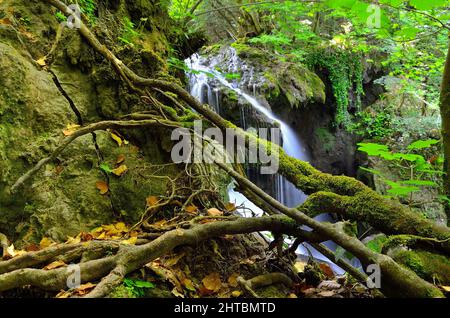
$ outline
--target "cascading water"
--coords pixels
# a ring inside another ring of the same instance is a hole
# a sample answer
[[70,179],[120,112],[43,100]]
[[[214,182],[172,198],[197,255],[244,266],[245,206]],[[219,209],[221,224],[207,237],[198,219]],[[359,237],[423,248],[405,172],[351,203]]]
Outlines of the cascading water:
[[[260,103],[256,97],[256,88],[254,84],[252,87],[254,97],[250,95],[240,87],[237,81],[230,82],[219,72],[215,69],[214,65],[218,61],[214,61],[206,65],[196,53],[190,58],[185,61],[192,71],[189,75],[190,81],[190,93],[202,103],[208,103],[220,115],[222,110],[219,100],[218,84],[230,89],[245,100],[258,112],[263,114],[269,119],[278,123],[282,137],[282,144],[284,151],[290,156],[308,162],[310,158],[305,147],[293,129]],[[277,183],[276,199],[288,207],[294,207],[304,202],[307,196],[281,175],[277,175],[276,179]],[[257,215],[262,215],[263,211],[240,193],[230,189],[229,192],[230,201],[235,203],[238,206],[243,206]],[[300,246],[296,253],[306,255],[311,251],[314,257],[324,260],[328,260],[323,255],[311,248],[307,249]],[[237,73],[239,63],[236,54],[231,54],[229,70]],[[243,129],[247,127],[245,112],[241,108],[241,123]],[[318,221],[330,221],[330,217],[327,215],[318,216]],[[328,247],[335,249],[334,243],[327,242]],[[336,266],[333,266],[336,271],[342,273],[342,270]],[[253,80],[253,71],[251,71],[251,77]]]

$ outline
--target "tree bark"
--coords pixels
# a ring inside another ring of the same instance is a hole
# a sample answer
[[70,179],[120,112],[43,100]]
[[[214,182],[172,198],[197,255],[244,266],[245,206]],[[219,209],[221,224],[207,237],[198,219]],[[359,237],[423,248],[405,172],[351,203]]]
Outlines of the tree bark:
[[[449,33],[449,45],[443,77],[440,98],[440,108],[442,123],[442,129],[444,152],[444,171],[445,173],[443,182],[444,188],[444,194],[450,199],[450,31]],[[447,202],[445,209],[447,217],[447,225],[450,226],[450,203]]]

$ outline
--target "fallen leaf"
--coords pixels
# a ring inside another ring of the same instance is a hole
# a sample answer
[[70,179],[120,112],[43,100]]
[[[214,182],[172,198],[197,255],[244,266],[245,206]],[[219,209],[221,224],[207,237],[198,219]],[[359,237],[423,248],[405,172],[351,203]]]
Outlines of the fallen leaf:
[[81,233],[80,234],[81,241],[85,242],[90,241],[94,239],[93,235],[90,233],[83,232]]
[[227,212],[231,212],[236,210],[236,207],[234,203],[228,202],[230,203],[225,204],[225,208]]
[[288,298],[298,298],[296,294],[292,293],[291,292],[288,296]]
[[108,193],[109,189],[109,187],[107,183],[103,181],[97,181],[96,183],[96,187],[99,191],[100,194],[103,195],[107,193]]
[[71,292],[62,290],[63,291],[61,291],[54,297],[57,298],[68,298],[72,295]]
[[32,244],[29,245],[25,247],[25,251],[29,252],[38,251],[40,250],[40,247],[37,245],[32,243]]
[[191,280],[187,278],[183,278],[181,281],[181,282],[186,289],[192,291],[196,292],[196,289],[193,284],[192,280]]
[[176,287],[174,287],[171,292],[172,292],[173,295],[180,298],[184,298],[184,294],[182,294],[182,293],[178,291]]
[[126,165],[122,165],[117,168],[112,170],[112,173],[119,177],[123,175],[124,173],[128,171],[128,169]]
[[186,207],[185,210],[187,212],[191,214],[197,214],[198,208],[198,207],[194,205],[190,205]]
[[46,237],[43,237],[40,242],[39,245],[41,249],[43,249],[55,244],[52,240]]
[[222,287],[222,282],[219,273],[215,272],[208,275],[204,278],[203,278],[202,282],[205,288],[211,291],[216,292]]
[[150,206],[155,206],[159,201],[158,197],[154,196],[150,196],[146,198],[146,200],[147,206],[152,207]]
[[319,289],[334,290],[341,288],[341,285],[338,283],[334,281],[322,281],[318,286],[317,288]]
[[26,251],[19,250],[15,250],[14,244],[12,244],[8,247],[7,247],[3,254],[4,254],[3,257],[7,259],[22,255],[26,253]]
[[180,253],[182,254],[176,255],[170,258],[166,261],[164,263],[166,266],[171,267],[177,264],[185,255],[185,253]]
[[440,286],[444,291],[449,292],[450,292],[450,286]]
[[335,275],[333,271],[329,265],[324,263],[320,263],[319,266],[320,270],[328,277],[326,278],[332,279],[336,276]]
[[210,216],[214,216],[212,217],[218,216],[222,216],[223,214],[224,213],[216,208],[211,208],[207,210],[207,214]]
[[120,164],[124,162],[126,158],[125,157],[123,154],[121,154],[117,157],[116,162],[116,164]]
[[81,242],[81,234],[77,235],[76,237],[72,237],[68,236],[68,238],[66,242],[64,243],[69,244],[77,244]]
[[237,278],[241,275],[238,273],[233,273],[228,279],[227,281],[230,286],[233,287],[237,287],[238,285],[238,283]]
[[129,230],[125,223],[121,222],[119,222],[114,225],[115,229],[119,232],[125,232],[125,233],[129,231]]
[[235,296],[235,298],[240,296],[241,295],[241,291],[237,290],[234,290],[231,294],[234,298]]
[[135,245],[137,241],[137,237],[130,237],[129,239],[121,241],[121,244],[130,245]]
[[42,269],[46,270],[50,270],[62,267],[67,265],[64,261],[58,260],[59,261],[55,261],[49,264]]
[[42,67],[46,66],[47,65],[46,62],[46,57],[43,57],[41,58],[37,60],[36,59],[37,64],[38,64]]
[[2,18],[4,19],[0,19],[0,25],[12,25],[11,20],[8,18]]
[[70,136],[71,135],[82,126],[79,125],[77,124],[69,124],[67,125],[65,130],[63,130],[63,134],[66,136]]
[[90,292],[94,287],[95,289],[96,284],[90,283],[80,285],[76,290],[75,288],[74,294],[81,296],[85,295]]
[[333,291],[322,291],[318,293],[319,296],[324,297],[331,297],[335,295],[335,292]]
[[122,146],[123,142],[122,138],[115,134],[116,133],[110,132],[110,135],[113,140],[116,141],[120,148]]

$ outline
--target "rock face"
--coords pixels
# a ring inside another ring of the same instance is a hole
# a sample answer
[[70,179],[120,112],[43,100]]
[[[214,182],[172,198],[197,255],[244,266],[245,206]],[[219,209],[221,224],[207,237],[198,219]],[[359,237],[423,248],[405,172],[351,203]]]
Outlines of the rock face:
[[[77,139],[60,155],[57,161],[48,165],[14,195],[10,194],[9,189],[15,181],[41,159],[49,155],[64,136],[63,131],[68,124],[90,123],[107,119],[115,119],[124,114],[145,109],[146,105],[125,88],[107,63],[83,41],[76,31],[64,28],[60,38],[56,40],[59,24],[55,15],[56,11],[43,1],[18,1],[6,0],[0,2],[0,71],[0,156],[0,232],[7,234],[10,239],[28,242],[46,236],[56,240],[64,240],[69,236],[120,218],[130,223],[138,220],[145,208],[146,196],[166,194],[166,183],[152,176],[158,168],[158,174],[171,176],[177,173],[176,169],[170,166],[164,168],[152,166],[170,161],[170,154],[161,146],[171,134],[161,130],[121,131],[122,137],[129,142],[120,146],[112,138],[110,132],[103,131]],[[164,60],[167,53],[167,38],[170,28],[163,30],[169,20],[157,0],[137,1],[97,1],[97,15],[103,17],[100,38],[112,47],[117,48],[117,54],[143,76],[152,76],[167,72]],[[122,20],[126,17],[137,24],[142,17],[153,18],[141,31],[140,42],[131,47],[117,41],[123,30]],[[120,177],[105,172],[100,166],[115,168],[121,160],[128,168],[128,172]],[[95,185],[99,180],[109,184],[109,192],[101,196]],[[45,56],[46,68],[39,60]]]

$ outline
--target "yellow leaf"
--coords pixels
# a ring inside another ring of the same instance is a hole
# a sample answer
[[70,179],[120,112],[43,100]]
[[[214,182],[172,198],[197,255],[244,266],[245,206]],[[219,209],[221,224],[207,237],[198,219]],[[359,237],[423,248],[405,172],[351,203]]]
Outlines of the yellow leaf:
[[46,66],[46,59],[47,58],[43,57],[35,61],[42,67]]
[[76,237],[71,237],[69,236],[66,242],[66,244],[77,244],[81,242],[81,235],[77,235]]
[[46,237],[43,237],[40,242],[39,244],[41,249],[43,249],[55,244],[52,240]]
[[82,126],[75,124],[69,124],[67,125],[65,130],[63,130],[63,134],[66,136],[70,136],[71,135]]
[[96,183],[96,187],[99,191],[101,195],[103,195],[107,193],[108,193],[109,189],[109,187],[107,183],[103,181],[97,181]]
[[225,210],[226,208],[227,212],[231,212],[235,210],[236,210],[236,208],[235,204],[234,204],[230,202],[226,204],[225,205]]
[[71,295],[71,293],[67,291],[61,290],[63,291],[61,291],[54,297],[59,298],[69,298]]
[[122,244],[129,245],[135,245],[137,241],[137,237],[130,237],[129,239],[121,241]]
[[171,267],[177,264],[181,258],[182,259],[185,255],[185,253],[180,253],[182,254],[176,255],[167,260],[165,263],[166,266]]
[[123,142],[122,138],[119,137],[119,136],[112,132],[110,132],[110,135],[112,139],[116,141],[120,148],[122,146]]
[[158,197],[154,196],[150,196],[146,198],[147,206],[152,207],[150,206],[155,206],[159,201]]
[[128,169],[126,165],[122,165],[117,168],[112,170],[112,173],[116,175],[117,176],[122,176],[126,171],[127,173]]
[[236,287],[238,286],[238,282],[237,279],[240,275],[237,273],[233,273],[228,279],[228,284],[232,287]]
[[216,292],[219,291],[222,286],[222,282],[219,273],[215,272],[206,276],[202,281],[203,284],[206,289]]
[[444,291],[449,292],[450,292],[450,286],[440,286]]
[[117,222],[119,223],[115,224],[115,227],[118,231],[123,232],[128,232],[129,230],[127,226],[122,222]]
[[214,216],[222,216],[223,214],[223,212],[215,208],[211,208],[207,210],[207,214],[210,216],[216,217]]
[[199,210],[198,209],[195,205],[190,205],[185,208],[186,212],[187,212],[191,214],[197,214],[195,213]]
[[26,253],[26,251],[19,250],[15,250],[14,244],[11,244],[9,247],[8,246],[4,252],[4,255],[3,255],[6,259],[10,258],[14,258],[14,257],[22,255]]
[[192,280],[191,280],[187,278],[183,278],[181,282],[182,282],[182,283],[186,289],[192,291],[196,291],[196,289],[193,284]]
[[241,291],[237,290],[235,290],[231,293],[233,297],[239,297],[241,295]]
[[50,270],[62,267],[67,265],[64,261],[58,260],[59,261],[55,261],[51,263],[43,268],[45,270]]

